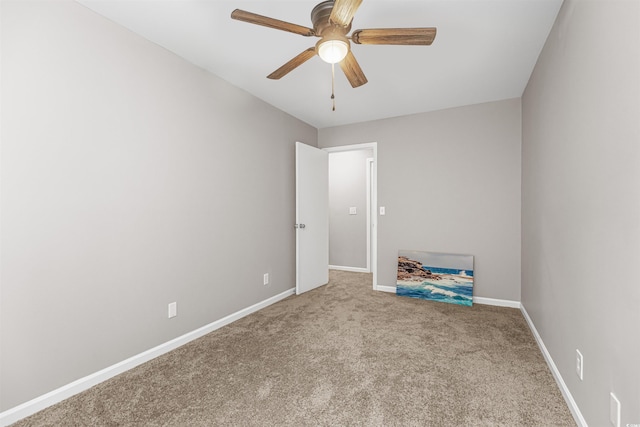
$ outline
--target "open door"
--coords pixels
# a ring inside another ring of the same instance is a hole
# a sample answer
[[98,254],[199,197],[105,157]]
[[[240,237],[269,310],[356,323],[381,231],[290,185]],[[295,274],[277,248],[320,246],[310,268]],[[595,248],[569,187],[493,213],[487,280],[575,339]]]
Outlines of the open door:
[[300,294],[328,283],[329,244],[328,179],[328,153],[324,151],[296,141],[296,286],[296,294]]

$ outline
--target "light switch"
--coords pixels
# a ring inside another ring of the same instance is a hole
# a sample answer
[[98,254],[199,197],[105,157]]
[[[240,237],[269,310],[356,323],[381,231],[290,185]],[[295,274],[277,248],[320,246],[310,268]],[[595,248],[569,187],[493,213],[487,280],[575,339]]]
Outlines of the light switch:
[[356,215],[357,213],[357,207],[350,207],[349,210],[349,214],[352,215]]

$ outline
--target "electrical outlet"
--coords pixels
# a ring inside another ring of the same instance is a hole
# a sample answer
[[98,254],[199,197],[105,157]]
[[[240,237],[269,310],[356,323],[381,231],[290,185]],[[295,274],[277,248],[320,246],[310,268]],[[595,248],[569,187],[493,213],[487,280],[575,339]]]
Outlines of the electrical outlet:
[[580,351],[576,349],[576,374],[582,382],[583,378],[583,356]]
[[269,283],[269,273],[265,273],[263,276],[263,285],[268,285]]
[[620,427],[620,423],[621,407],[620,402],[612,392],[610,394],[610,420],[611,424],[615,427]]
[[168,305],[168,318],[172,318],[176,316],[177,316],[177,302],[173,302]]

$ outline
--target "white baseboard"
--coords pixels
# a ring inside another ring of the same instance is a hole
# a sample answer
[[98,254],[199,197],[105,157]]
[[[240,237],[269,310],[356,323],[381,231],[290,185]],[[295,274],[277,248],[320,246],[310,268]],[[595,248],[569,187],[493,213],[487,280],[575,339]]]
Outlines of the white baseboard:
[[366,268],[354,267],[341,266],[329,265],[329,269],[336,270],[352,272],[356,272],[369,273],[371,272]]
[[523,305],[521,305],[520,309],[528,324],[544,357],[546,362],[550,369],[571,412],[576,423],[581,427],[587,427],[587,424],[570,392],[559,371],[546,347],[533,322]]
[[235,321],[281,300],[295,293],[295,287],[241,310],[181,336],[108,367],[59,388],[15,407],[0,413],[0,426],[6,426],[90,388],[100,383],[181,346]]
[[473,303],[485,305],[498,306],[504,307],[519,308],[521,307],[521,303],[518,301],[498,299],[481,297],[477,297],[473,296]]
[[390,286],[378,285],[376,288],[377,291],[379,291],[391,293],[396,293],[396,286]]
[[[515,308],[520,308],[521,306],[520,302],[517,301],[488,298],[482,297],[473,297],[473,302],[479,304],[487,305],[508,307]],[[375,289],[379,291],[392,293],[396,293],[396,286],[387,286],[379,285]]]

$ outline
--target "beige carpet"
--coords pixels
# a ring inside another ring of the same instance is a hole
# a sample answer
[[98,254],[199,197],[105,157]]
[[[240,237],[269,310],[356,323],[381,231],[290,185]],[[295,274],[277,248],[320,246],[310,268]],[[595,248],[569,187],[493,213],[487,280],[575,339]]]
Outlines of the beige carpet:
[[332,271],[330,284],[300,296],[293,296],[273,305],[19,422],[15,426],[452,426],[576,426],[570,413],[519,310],[479,305],[468,307],[406,298],[371,290],[371,275]]

